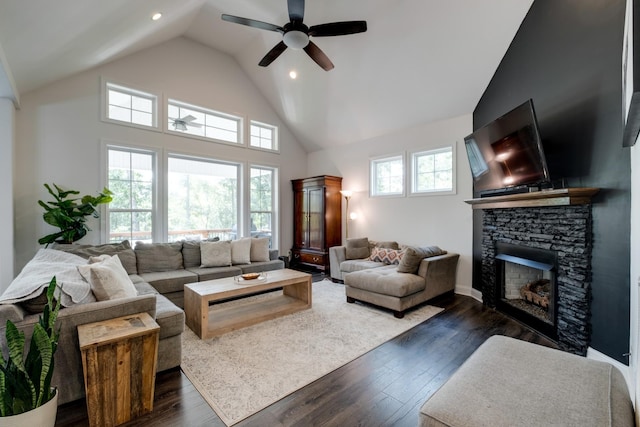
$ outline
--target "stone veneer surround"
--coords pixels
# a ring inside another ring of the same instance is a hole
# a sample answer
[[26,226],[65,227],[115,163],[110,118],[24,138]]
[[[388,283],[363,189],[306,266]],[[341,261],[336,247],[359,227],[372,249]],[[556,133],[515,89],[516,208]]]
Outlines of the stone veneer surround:
[[522,207],[503,209],[483,209],[482,266],[482,286],[483,302],[490,307],[495,307],[498,296],[495,289],[496,274],[495,253],[497,241],[530,247],[556,251],[558,255],[557,288],[557,329],[558,343],[562,349],[580,355],[586,355],[590,340],[591,261],[592,229],[591,204],[541,207]]

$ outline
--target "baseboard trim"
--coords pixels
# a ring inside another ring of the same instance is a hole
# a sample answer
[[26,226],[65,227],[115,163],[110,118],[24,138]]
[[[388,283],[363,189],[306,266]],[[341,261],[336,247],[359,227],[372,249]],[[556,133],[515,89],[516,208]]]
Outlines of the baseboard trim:
[[482,293],[478,290],[468,286],[462,286],[456,285],[454,292],[455,293],[460,295],[472,297],[473,298],[479,302],[483,302],[482,297]]
[[590,347],[589,346],[586,357],[589,359],[605,362],[610,364],[617,368],[622,374],[625,379],[627,386],[632,402],[635,402],[635,396],[636,392],[635,387],[635,380],[633,377],[630,367],[600,352]]

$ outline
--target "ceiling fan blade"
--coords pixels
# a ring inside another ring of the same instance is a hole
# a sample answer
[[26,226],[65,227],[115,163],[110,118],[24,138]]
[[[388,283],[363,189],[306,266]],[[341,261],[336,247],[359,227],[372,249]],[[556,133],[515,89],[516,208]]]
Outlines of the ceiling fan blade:
[[304,51],[321,67],[326,71],[329,71],[334,68],[334,65],[326,55],[317,45],[310,41],[308,45],[304,47]]
[[186,116],[180,119],[180,120],[188,123],[189,122],[196,120],[196,117],[193,116],[189,114],[189,115]]
[[272,24],[252,19],[244,18],[226,14],[222,14],[221,17],[224,20],[228,22],[240,24],[255,28],[283,33],[285,31],[282,27]]
[[263,58],[258,65],[265,67],[269,65],[283,53],[287,48],[286,44],[282,40],[270,50]]
[[364,32],[367,30],[367,26],[366,21],[347,21],[343,22],[337,22],[322,24],[309,27],[309,36],[319,37],[328,36],[336,36],[354,34]]
[[305,5],[305,0],[288,0],[288,9],[290,21],[303,21]]

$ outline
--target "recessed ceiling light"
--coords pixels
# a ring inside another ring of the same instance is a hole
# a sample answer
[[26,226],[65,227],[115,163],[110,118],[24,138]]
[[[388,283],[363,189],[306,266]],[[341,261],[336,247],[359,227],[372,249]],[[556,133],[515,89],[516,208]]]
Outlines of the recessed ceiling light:
[[297,77],[297,72],[295,70],[291,70],[289,73],[290,78],[292,79],[296,79]]
[[160,19],[162,17],[162,13],[158,12],[152,15],[152,20],[156,21]]

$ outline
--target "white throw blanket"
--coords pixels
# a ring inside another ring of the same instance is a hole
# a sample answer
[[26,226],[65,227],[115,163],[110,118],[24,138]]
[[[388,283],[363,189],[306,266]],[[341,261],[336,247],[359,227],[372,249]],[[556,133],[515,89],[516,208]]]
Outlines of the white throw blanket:
[[[56,276],[58,288],[55,294],[56,298],[60,301],[62,306],[67,307],[77,303],[84,303],[96,301],[89,284],[78,271],[77,266],[87,264],[87,260],[74,254],[52,249],[40,249],[33,258],[27,264],[6,290],[0,297],[0,303],[6,304],[29,300],[38,296],[49,284],[53,276]],[[62,289],[62,295],[59,294]]]

